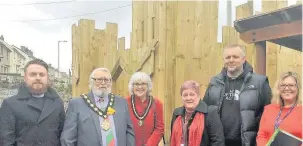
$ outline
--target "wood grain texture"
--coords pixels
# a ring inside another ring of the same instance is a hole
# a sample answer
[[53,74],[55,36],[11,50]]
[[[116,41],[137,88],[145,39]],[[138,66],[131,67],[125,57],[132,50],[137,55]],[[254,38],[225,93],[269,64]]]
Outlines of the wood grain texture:
[[[157,97],[163,102],[164,108],[165,130],[165,138],[169,141],[170,133],[170,122],[173,110],[182,105],[180,93],[180,87],[185,80],[195,80],[199,82],[201,86],[201,97],[203,97],[208,84],[211,77],[220,72],[223,66],[223,48],[229,44],[236,43],[246,46],[246,51],[247,61],[256,69],[256,59],[255,44],[247,44],[239,38],[239,35],[233,27],[227,26],[223,26],[222,43],[217,43],[218,11],[218,1],[133,1],[132,12],[132,31],[130,34],[130,48],[125,49],[125,37],[118,38],[118,25],[113,23],[107,23],[104,30],[95,28],[94,20],[80,20],[78,26],[73,24],[72,28],[73,96],[75,97],[83,93],[88,92],[88,81],[90,72],[95,68],[100,67],[104,67],[108,68],[113,72],[119,72],[116,79],[113,82],[113,92],[122,96],[128,96],[128,83],[132,74],[137,71],[141,71],[146,72],[151,75],[153,83],[153,95]],[[266,42],[266,53],[267,57],[266,64],[267,75],[272,86],[282,72],[289,71],[294,71],[301,75],[302,71],[302,53],[268,42]],[[252,0],[236,8],[236,18],[239,19],[249,17],[253,15],[253,7]],[[263,1],[262,10],[266,12],[287,6],[285,1],[267,1]]]

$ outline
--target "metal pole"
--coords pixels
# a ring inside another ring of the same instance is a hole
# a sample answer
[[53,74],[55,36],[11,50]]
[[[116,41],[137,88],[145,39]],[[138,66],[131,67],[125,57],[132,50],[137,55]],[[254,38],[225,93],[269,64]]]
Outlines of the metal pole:
[[233,26],[232,15],[232,1],[231,0],[227,0],[227,14],[226,12],[227,20],[227,26]]
[[60,58],[60,50],[59,52],[60,42],[62,41],[58,41],[58,74],[57,78],[59,79],[59,71],[60,73],[59,68],[59,66],[60,62],[59,64]]
[[60,48],[60,42],[68,42],[65,40],[61,41],[58,41],[58,78],[59,80],[60,72],[59,68],[60,66],[60,57],[59,59],[60,55],[60,50],[59,52]]

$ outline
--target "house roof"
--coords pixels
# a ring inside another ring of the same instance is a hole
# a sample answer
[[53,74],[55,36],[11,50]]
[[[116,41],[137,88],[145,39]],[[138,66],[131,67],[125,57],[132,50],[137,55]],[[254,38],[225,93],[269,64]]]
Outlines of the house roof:
[[26,59],[26,58],[28,55],[20,50],[20,49],[13,45],[12,47],[15,51],[16,50],[17,53],[21,55]]
[[0,43],[3,44],[11,53],[13,51],[12,46],[7,43],[4,41],[0,39]]
[[297,50],[302,51],[302,5],[298,4],[273,11],[267,13],[263,13],[234,21],[234,26],[236,30],[240,33],[240,38],[247,43],[253,43],[261,41],[268,41]]

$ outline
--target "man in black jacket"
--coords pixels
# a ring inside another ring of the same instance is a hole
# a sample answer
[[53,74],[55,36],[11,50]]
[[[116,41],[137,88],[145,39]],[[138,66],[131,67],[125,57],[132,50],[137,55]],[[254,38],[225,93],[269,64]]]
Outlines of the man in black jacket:
[[270,104],[271,94],[271,90],[266,76],[255,74],[250,64],[246,60],[244,46],[236,44],[225,47],[223,53],[224,67],[220,73],[212,78],[206,92],[203,100],[209,105],[213,105],[218,106],[218,110],[223,126],[226,146],[255,146],[259,123],[265,105]]
[[48,78],[48,65],[43,61],[39,59],[35,59],[27,63],[25,67],[24,73],[25,73],[24,79],[25,83],[21,85],[18,91],[17,95],[8,98],[4,100],[0,109],[0,146],[39,146],[37,145],[46,146],[60,146],[60,135],[63,128],[64,121],[65,117],[63,102],[55,90],[49,87]]

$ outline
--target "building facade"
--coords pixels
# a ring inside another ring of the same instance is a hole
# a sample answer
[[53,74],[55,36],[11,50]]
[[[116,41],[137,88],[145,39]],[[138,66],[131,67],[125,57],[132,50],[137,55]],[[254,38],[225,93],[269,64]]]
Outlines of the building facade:
[[16,46],[12,46],[13,51],[10,56],[11,60],[11,68],[10,73],[16,73],[22,75],[24,74],[23,71],[24,73],[23,69],[27,61],[27,58],[28,56],[18,48]]
[[4,39],[2,35],[0,38],[0,73],[9,73],[11,68],[11,64],[10,53],[13,52],[11,46],[5,42],[4,43]]

